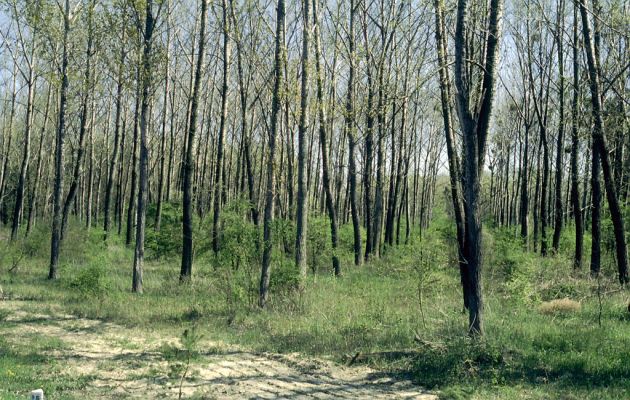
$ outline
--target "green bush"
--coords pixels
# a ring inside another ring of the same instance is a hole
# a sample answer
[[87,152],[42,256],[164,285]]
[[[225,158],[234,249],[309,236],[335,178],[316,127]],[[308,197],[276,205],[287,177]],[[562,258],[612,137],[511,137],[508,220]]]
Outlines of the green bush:
[[70,288],[84,295],[95,297],[100,297],[106,294],[111,288],[110,282],[107,276],[107,272],[104,267],[102,262],[97,261],[81,269],[69,283]]
[[281,252],[275,252],[272,256],[272,263],[270,281],[270,290],[273,292],[284,292],[293,290],[298,288],[300,280],[299,272],[297,269],[293,260],[285,257]]
[[[160,230],[156,231],[151,227],[146,229],[145,247],[147,251],[147,259],[159,259],[180,256],[182,249],[182,235],[181,208],[179,204],[168,202],[164,202],[162,208]],[[147,221],[153,221],[157,211],[156,205],[150,205],[147,211]]]

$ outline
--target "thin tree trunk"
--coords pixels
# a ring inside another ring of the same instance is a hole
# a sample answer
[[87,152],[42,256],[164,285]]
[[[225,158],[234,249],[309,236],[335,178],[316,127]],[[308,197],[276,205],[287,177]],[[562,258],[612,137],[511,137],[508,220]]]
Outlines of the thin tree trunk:
[[451,90],[447,67],[446,50],[446,34],[444,18],[444,0],[435,0],[434,5],[436,13],[436,39],[439,67],[439,71],[441,102],[442,112],[448,159],[451,197],[455,220],[457,237],[460,278],[463,290],[463,301],[465,309],[469,308],[467,303],[468,297],[466,279],[466,262],[464,255],[465,237],[463,215],[464,213],[461,201],[460,192],[460,181],[461,183],[459,160],[455,150],[450,100],[451,98]]
[[65,0],[64,14],[63,49],[61,69],[61,84],[59,114],[55,153],[55,176],[53,194],[53,212],[51,242],[51,253],[48,278],[52,280],[58,278],[58,267],[61,239],[62,211],[62,197],[64,168],[63,151],[66,127],[66,121],[67,93],[69,84],[67,71],[68,63],[68,39],[70,27],[70,0]]
[[558,65],[559,85],[558,89],[559,103],[559,123],[556,151],[555,202],[555,222],[552,246],[555,254],[558,252],[563,221],[563,209],[562,190],[563,168],[564,140],[564,111],[565,107],[564,88],[564,80],[565,82],[564,71],[563,37],[564,31],[564,0],[560,0],[558,8],[558,17],[559,21],[556,28],[556,35],[558,58]]
[[[194,174],[195,166],[193,163],[193,149],[195,142],[195,136],[197,127],[198,109],[198,100],[201,82],[201,78],[204,60],[207,5],[207,1],[202,0],[201,5],[199,42],[198,49],[199,53],[196,64],[194,82],[191,95],[191,116],[187,138],[186,153],[184,163],[183,199],[182,236],[183,240],[182,251],[180,278],[182,282],[191,280],[192,276],[193,248],[193,224],[192,217],[193,213],[192,204],[192,178]],[[224,19],[227,12],[224,8]],[[225,0],[223,4],[225,8]]]
[[145,24],[143,34],[143,46],[141,82],[142,88],[142,94],[140,118],[140,178],[137,203],[136,242],[134,254],[132,285],[132,292],[137,293],[143,293],[143,275],[144,245],[146,221],[146,207],[145,200],[148,190],[148,151],[147,134],[149,119],[149,98],[151,89],[152,71],[151,67],[152,47],[153,34],[155,23],[153,12],[153,0],[147,0],[146,7]]
[[296,240],[295,245],[295,263],[302,279],[306,278],[307,268],[306,251],[306,240],[308,221],[308,184],[306,180],[306,164],[307,162],[306,145],[308,125],[309,63],[310,29],[310,7],[310,0],[302,0],[303,15],[302,44],[301,77],[300,116],[298,130],[298,178]]
[[349,45],[349,74],[347,92],[345,122],[345,127],[348,138],[349,146],[349,170],[348,175],[351,212],[352,216],[354,244],[354,260],[356,266],[360,266],[362,261],[361,254],[361,238],[359,212],[357,200],[357,175],[355,157],[356,140],[355,133],[354,86],[355,64],[355,49],[354,30],[355,8],[355,0],[350,0],[350,8]]
[[265,205],[263,225],[263,252],[261,274],[259,293],[259,307],[264,308],[267,304],[269,293],[271,255],[273,246],[272,227],[274,214],[275,188],[274,164],[275,160],[276,142],[281,109],[281,90],[284,78],[283,71],[284,59],[285,55],[284,50],[284,39],[285,5],[284,0],[278,0],[276,18],[275,56],[274,65],[274,81],[268,151],[269,151],[266,168],[266,180]]
[[[104,202],[104,240],[107,240],[110,227],[110,204],[116,171],[117,160],[118,156],[120,132],[123,86],[123,68],[125,57],[125,50],[123,45],[121,49],[120,63],[117,76],[116,105],[114,136],[114,140],[107,180]],[[125,29],[123,29],[123,40],[124,42],[125,33]]]
[[577,15],[577,5],[574,5],[573,49],[573,88],[572,111],[572,130],[571,137],[572,141],[571,152],[571,200],[575,222],[575,241],[574,268],[579,269],[582,267],[583,250],[583,214],[581,208],[579,189],[578,155],[579,147],[578,125],[579,79],[579,68],[578,49],[579,47]]
[[91,0],[88,12],[88,32],[86,58],[87,60],[84,81],[84,90],[81,107],[79,137],[77,154],[73,171],[72,180],[63,208],[62,214],[61,237],[62,241],[65,235],[70,208],[76,196],[81,176],[81,170],[85,148],[85,138],[88,130],[89,110],[89,105],[92,82],[92,71],[91,67],[92,63],[93,29],[92,23],[93,19],[94,0]]
[[325,109],[323,95],[323,85],[322,70],[320,62],[321,56],[321,47],[320,36],[318,0],[313,0],[313,8],[315,53],[316,78],[317,88],[317,103],[319,122],[319,138],[321,150],[322,164],[322,177],[325,194],[325,203],[330,221],[331,238],[332,248],[332,262],[333,270],[336,276],[341,275],[341,268],[338,254],[338,225],[337,216],[333,194],[329,166],[327,136],[326,129],[328,125],[326,119]]
[[26,235],[29,236],[35,221],[35,208],[41,180],[42,171],[43,145],[48,125],[50,106],[53,90],[51,86],[49,86],[44,114],[43,124],[40,133],[37,161],[34,181],[33,186],[32,195],[29,201],[28,212],[28,219],[26,231]]
[[217,141],[217,156],[215,170],[215,177],[214,182],[215,190],[214,194],[212,240],[213,250],[215,254],[219,252],[220,248],[220,217],[222,196],[224,197],[225,186],[224,177],[224,145],[227,126],[228,93],[229,75],[230,39],[229,24],[227,16],[227,5],[226,0],[222,0],[223,58],[223,77],[221,93],[221,111],[220,126]]
[[35,64],[36,62],[35,54],[36,48],[33,38],[30,60],[26,62],[29,64],[29,73],[27,81],[28,88],[25,121],[23,153],[17,187],[16,186],[15,201],[11,232],[11,241],[17,240],[18,231],[22,217],[26,180],[30,158],[30,145],[33,117],[34,100],[36,84]]

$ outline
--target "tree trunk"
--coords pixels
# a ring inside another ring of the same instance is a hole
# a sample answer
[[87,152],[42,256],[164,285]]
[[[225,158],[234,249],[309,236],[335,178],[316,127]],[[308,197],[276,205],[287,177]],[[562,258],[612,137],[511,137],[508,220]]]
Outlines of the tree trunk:
[[223,36],[223,80],[221,92],[221,111],[220,126],[217,141],[217,154],[214,183],[215,187],[213,209],[213,217],[212,240],[213,250],[215,254],[219,252],[220,248],[220,217],[222,196],[224,198],[224,144],[227,126],[228,92],[229,76],[230,38],[229,25],[227,17],[227,5],[226,0],[222,0],[222,10],[223,18],[222,22]]
[[558,85],[559,109],[558,133],[556,150],[555,203],[555,221],[553,239],[552,245],[554,253],[558,252],[563,221],[562,181],[563,177],[564,132],[564,112],[565,108],[564,87],[564,57],[563,50],[564,18],[564,0],[560,0],[558,8],[558,17],[559,21],[556,25],[556,37],[558,57],[558,69],[559,81]]
[[53,194],[53,212],[51,242],[51,255],[49,269],[48,279],[58,279],[58,264],[60,249],[62,217],[62,197],[64,168],[63,151],[66,127],[66,121],[67,93],[69,84],[67,71],[68,63],[68,39],[70,27],[70,0],[65,0],[64,14],[63,47],[61,70],[61,85],[58,124],[55,152],[55,176]]
[[296,238],[295,249],[295,263],[303,282],[307,272],[306,247],[306,240],[308,221],[308,184],[306,180],[307,157],[306,150],[306,137],[308,128],[309,57],[310,35],[311,37],[310,18],[310,0],[302,0],[303,16],[301,74],[301,82],[300,113],[298,131],[298,177]]
[[[604,132],[602,100],[602,93],[600,81],[598,60],[591,35],[590,23],[588,17],[587,0],[579,0],[580,10],[582,21],[582,29],[586,51],[591,93],[592,115],[594,124],[592,134],[594,147],[598,151],[604,177],[607,198],[615,236],[619,280],[621,284],[629,283],[628,268],[624,223],[615,188],[611,165]],[[599,18],[596,13],[595,18]]]
[[275,54],[274,67],[274,81],[271,116],[268,151],[269,151],[266,168],[266,176],[267,180],[266,184],[264,217],[263,224],[263,251],[260,286],[259,291],[259,307],[264,308],[268,300],[269,291],[271,255],[273,244],[272,230],[275,195],[275,183],[274,168],[276,145],[276,140],[281,107],[281,89],[284,80],[283,71],[284,59],[285,55],[284,50],[284,39],[285,5],[284,0],[278,0],[276,18]]
[[29,201],[28,212],[28,219],[26,231],[26,235],[29,235],[35,222],[35,209],[41,180],[42,170],[43,150],[43,146],[48,125],[50,106],[53,91],[52,86],[49,86],[44,114],[43,124],[40,133],[37,161],[35,175],[32,192],[32,195]]
[[580,269],[582,265],[583,251],[583,216],[580,199],[579,188],[578,153],[579,149],[578,126],[579,78],[579,51],[578,53],[579,44],[578,40],[577,5],[574,5],[573,49],[573,88],[572,111],[572,120],[571,124],[572,128],[571,137],[572,142],[571,151],[571,199],[573,214],[575,221],[575,241],[574,268]]
[[[114,140],[107,180],[104,201],[104,240],[107,240],[110,227],[110,205],[116,170],[119,146],[120,130],[122,105],[123,83],[123,68],[125,57],[124,45],[121,50],[120,63],[117,76],[116,105],[114,135]],[[123,33],[123,42],[125,35],[125,29],[122,29]]]
[[86,58],[87,60],[84,81],[84,90],[81,107],[79,137],[77,154],[73,171],[72,181],[64,204],[62,214],[61,239],[62,241],[65,235],[70,208],[75,198],[81,177],[81,171],[84,153],[85,153],[85,139],[88,128],[90,95],[92,83],[92,72],[91,68],[92,60],[93,33],[92,20],[93,16],[94,0],[91,0],[88,12],[88,32]]
[[338,224],[332,188],[329,165],[327,137],[326,129],[328,125],[326,119],[325,109],[323,95],[323,85],[322,70],[320,62],[321,56],[321,49],[319,19],[318,6],[318,0],[313,0],[314,39],[315,45],[315,58],[317,93],[317,104],[319,124],[319,137],[322,161],[322,174],[323,186],[325,194],[325,205],[330,221],[331,238],[332,248],[332,262],[333,270],[336,276],[341,275],[341,268],[338,254]]
[[463,216],[464,212],[462,206],[460,194],[460,181],[461,183],[459,160],[456,152],[453,132],[451,106],[450,102],[451,96],[450,80],[448,74],[446,52],[447,47],[446,38],[446,32],[444,18],[444,0],[435,0],[434,5],[436,13],[436,39],[438,58],[441,101],[442,112],[447,151],[449,170],[451,197],[455,220],[457,237],[460,278],[463,290],[463,297],[464,307],[468,309],[468,297],[466,281],[466,261],[464,257],[465,247],[465,236]]
[[149,98],[151,90],[152,71],[151,66],[153,32],[155,26],[155,22],[153,14],[153,0],[147,0],[146,7],[145,24],[143,32],[143,46],[141,82],[142,88],[142,93],[140,119],[140,178],[137,201],[136,242],[134,254],[132,285],[132,292],[137,293],[143,293],[143,275],[144,245],[146,221],[146,207],[145,200],[148,190],[148,149],[147,134],[149,119]]
[[[480,177],[484,162],[487,138],[492,108],[500,31],[503,4],[501,0],[491,0],[488,24],[488,33],[486,38],[484,68],[480,103],[474,107],[470,107],[470,83],[465,73],[467,56],[465,45],[466,31],[471,28],[467,19],[467,0],[458,0],[455,39],[455,77],[457,108],[464,142],[463,177],[465,224],[465,251],[464,256],[467,261],[466,282],[468,293],[469,331],[473,336],[484,335],[483,315],[484,307],[481,278],[482,266],[482,248],[480,194]],[[479,110],[477,115],[472,114],[471,109]]]
[[[193,224],[192,217],[193,213],[192,204],[192,178],[194,174],[195,166],[193,162],[193,148],[195,144],[195,136],[197,127],[198,109],[198,102],[204,58],[207,5],[207,1],[203,0],[201,4],[199,42],[198,49],[199,53],[196,64],[194,82],[191,95],[191,116],[187,138],[186,152],[184,161],[183,196],[182,238],[183,238],[180,279],[182,282],[191,280],[192,276],[193,248]],[[223,14],[225,20],[227,13],[225,0]]]
[[28,92],[27,99],[25,121],[24,139],[22,160],[16,190],[11,233],[11,241],[15,241],[18,235],[18,231],[22,217],[22,213],[24,202],[24,196],[28,169],[30,158],[30,143],[33,119],[33,114],[35,90],[36,83],[35,66],[36,61],[35,56],[36,47],[33,39],[30,60],[26,62],[29,64],[29,73],[27,81]]

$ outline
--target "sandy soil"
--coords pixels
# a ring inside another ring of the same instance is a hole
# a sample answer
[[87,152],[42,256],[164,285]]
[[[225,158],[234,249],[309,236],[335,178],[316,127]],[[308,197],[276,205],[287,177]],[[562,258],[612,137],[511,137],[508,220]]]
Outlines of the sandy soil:
[[180,379],[186,363],[167,356],[168,349],[182,348],[177,337],[165,337],[160,333],[127,328],[115,324],[49,312],[43,313],[34,312],[27,303],[16,301],[0,301],[0,309],[10,312],[6,320],[15,323],[15,327],[3,329],[3,333],[15,340],[22,340],[30,334],[55,338],[61,342],[60,346],[47,352],[47,356],[63,363],[67,373],[91,376],[92,379],[85,398],[148,398],[178,398],[181,384],[182,398],[213,399],[438,399],[435,395],[428,394],[410,382],[397,381],[364,367],[344,367],[326,361],[304,358],[297,354],[282,354],[256,353],[205,340],[198,345],[201,355],[192,361],[185,379]]

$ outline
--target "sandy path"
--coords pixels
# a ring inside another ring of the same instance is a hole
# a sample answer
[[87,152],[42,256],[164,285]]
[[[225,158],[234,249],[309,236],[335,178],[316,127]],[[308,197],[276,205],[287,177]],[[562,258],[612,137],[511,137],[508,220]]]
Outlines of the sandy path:
[[[83,319],[61,314],[40,314],[33,312],[26,302],[0,301],[0,308],[11,312],[5,321],[16,323],[13,328],[3,328],[1,333],[17,340],[28,340],[28,335],[57,338],[63,345],[46,352],[47,356],[63,363],[66,373],[92,376],[87,393],[75,393],[90,398],[146,398],[147,393],[153,398],[178,398],[182,363],[165,357],[165,349],[178,347],[179,339],[172,337],[164,337],[157,333],[128,328],[96,320]],[[397,382],[365,367],[349,368],[318,360],[306,360],[298,356],[249,352],[206,341],[198,346],[202,354],[193,361],[182,385],[182,398],[215,399],[438,399],[408,382]],[[51,392],[48,399],[56,398]]]

